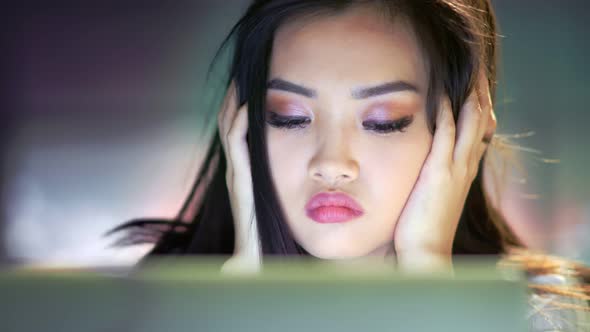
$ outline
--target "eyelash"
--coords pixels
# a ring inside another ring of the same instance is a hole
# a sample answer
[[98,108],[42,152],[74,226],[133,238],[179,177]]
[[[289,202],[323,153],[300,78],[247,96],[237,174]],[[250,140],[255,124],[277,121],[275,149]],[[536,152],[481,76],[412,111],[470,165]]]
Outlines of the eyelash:
[[[397,131],[404,132],[413,120],[413,116],[409,115],[397,120],[384,122],[366,121],[363,122],[363,126],[367,129],[382,134],[392,133]],[[311,119],[304,117],[287,117],[281,116],[273,112],[270,112],[270,117],[267,121],[268,124],[274,127],[287,130],[292,129],[302,129],[311,122]]]
[[407,128],[413,121],[413,116],[409,115],[393,121],[383,122],[364,121],[363,126],[368,129],[380,133],[389,133],[398,131],[403,133]]
[[293,128],[302,129],[306,127],[304,126],[311,122],[311,119],[304,117],[287,117],[281,116],[271,111],[267,123],[274,127],[284,129],[295,129]]

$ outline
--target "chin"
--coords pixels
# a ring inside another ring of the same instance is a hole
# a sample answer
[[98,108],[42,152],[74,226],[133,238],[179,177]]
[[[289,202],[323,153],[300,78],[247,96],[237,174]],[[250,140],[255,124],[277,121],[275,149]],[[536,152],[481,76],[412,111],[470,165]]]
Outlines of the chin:
[[[321,259],[350,259],[370,256],[381,255],[382,249],[391,244],[393,240],[392,236],[386,236],[394,232],[382,227],[366,227],[371,225],[362,224],[348,223],[329,225],[321,225],[313,223],[309,227],[295,227],[291,228],[297,243],[311,255]],[[298,226],[304,223],[300,223],[293,226]]]
[[333,241],[327,240],[325,241],[319,241],[316,243],[306,243],[302,244],[303,247],[307,252],[315,257],[322,259],[328,259],[332,260],[356,258],[368,256],[372,252],[379,246],[376,245],[367,247],[366,243],[362,245],[361,244],[353,243],[349,241]]

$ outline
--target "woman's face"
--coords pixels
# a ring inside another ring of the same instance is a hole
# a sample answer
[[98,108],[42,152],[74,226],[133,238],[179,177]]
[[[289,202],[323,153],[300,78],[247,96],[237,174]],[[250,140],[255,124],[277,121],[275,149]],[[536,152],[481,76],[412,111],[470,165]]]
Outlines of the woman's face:
[[[425,106],[428,81],[428,69],[417,40],[411,28],[401,17],[392,22],[371,9],[350,9],[341,14],[291,22],[277,31],[273,47],[266,107],[268,150],[272,175],[289,227],[298,243],[312,255],[322,258],[346,258],[370,255],[384,255],[391,249],[395,225],[430,149],[432,137],[428,129]],[[307,214],[306,203],[319,192],[345,193],[359,203],[365,213],[346,222],[319,223]],[[291,127],[278,127],[291,117]]]

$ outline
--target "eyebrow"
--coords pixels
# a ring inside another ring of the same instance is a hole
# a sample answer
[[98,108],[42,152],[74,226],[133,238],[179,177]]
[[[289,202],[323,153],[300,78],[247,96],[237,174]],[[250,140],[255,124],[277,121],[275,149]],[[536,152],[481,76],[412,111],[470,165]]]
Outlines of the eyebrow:
[[[417,93],[420,91],[415,85],[405,81],[394,81],[372,86],[355,88],[350,92],[353,99],[364,99],[377,96],[395,92],[409,91]],[[298,94],[310,98],[314,98],[317,96],[317,92],[311,88],[281,79],[276,78],[271,80],[267,84],[267,89],[279,90]]]
[[293,93],[301,95],[310,98],[315,98],[317,95],[316,91],[312,89],[281,79],[273,79],[267,83],[267,89],[271,89],[284,91]]

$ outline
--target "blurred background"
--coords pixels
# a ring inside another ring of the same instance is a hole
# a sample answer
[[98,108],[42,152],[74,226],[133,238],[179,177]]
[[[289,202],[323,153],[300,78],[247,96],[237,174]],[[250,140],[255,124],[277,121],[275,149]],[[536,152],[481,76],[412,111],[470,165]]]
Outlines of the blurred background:
[[[207,107],[211,94],[204,77],[218,46],[250,1],[245,0],[201,1],[104,1],[92,6],[83,1],[27,2],[4,12],[4,49],[0,58],[0,68],[6,77],[0,138],[0,251],[5,259],[32,263],[86,265],[132,264],[150,248],[145,245],[116,250],[107,246],[115,239],[102,237],[105,231],[134,217],[174,217],[189,189],[212,133],[209,121],[216,121]],[[588,95],[590,46],[587,40],[590,4],[583,0],[544,1],[532,0],[494,0],[502,36],[500,82],[495,107],[499,124],[497,133],[509,135],[525,134],[513,142],[528,149],[518,157],[524,168],[512,168],[500,204],[511,224],[528,246],[590,263],[590,176],[585,170],[590,163],[590,130],[585,129],[590,120],[586,99]]]

